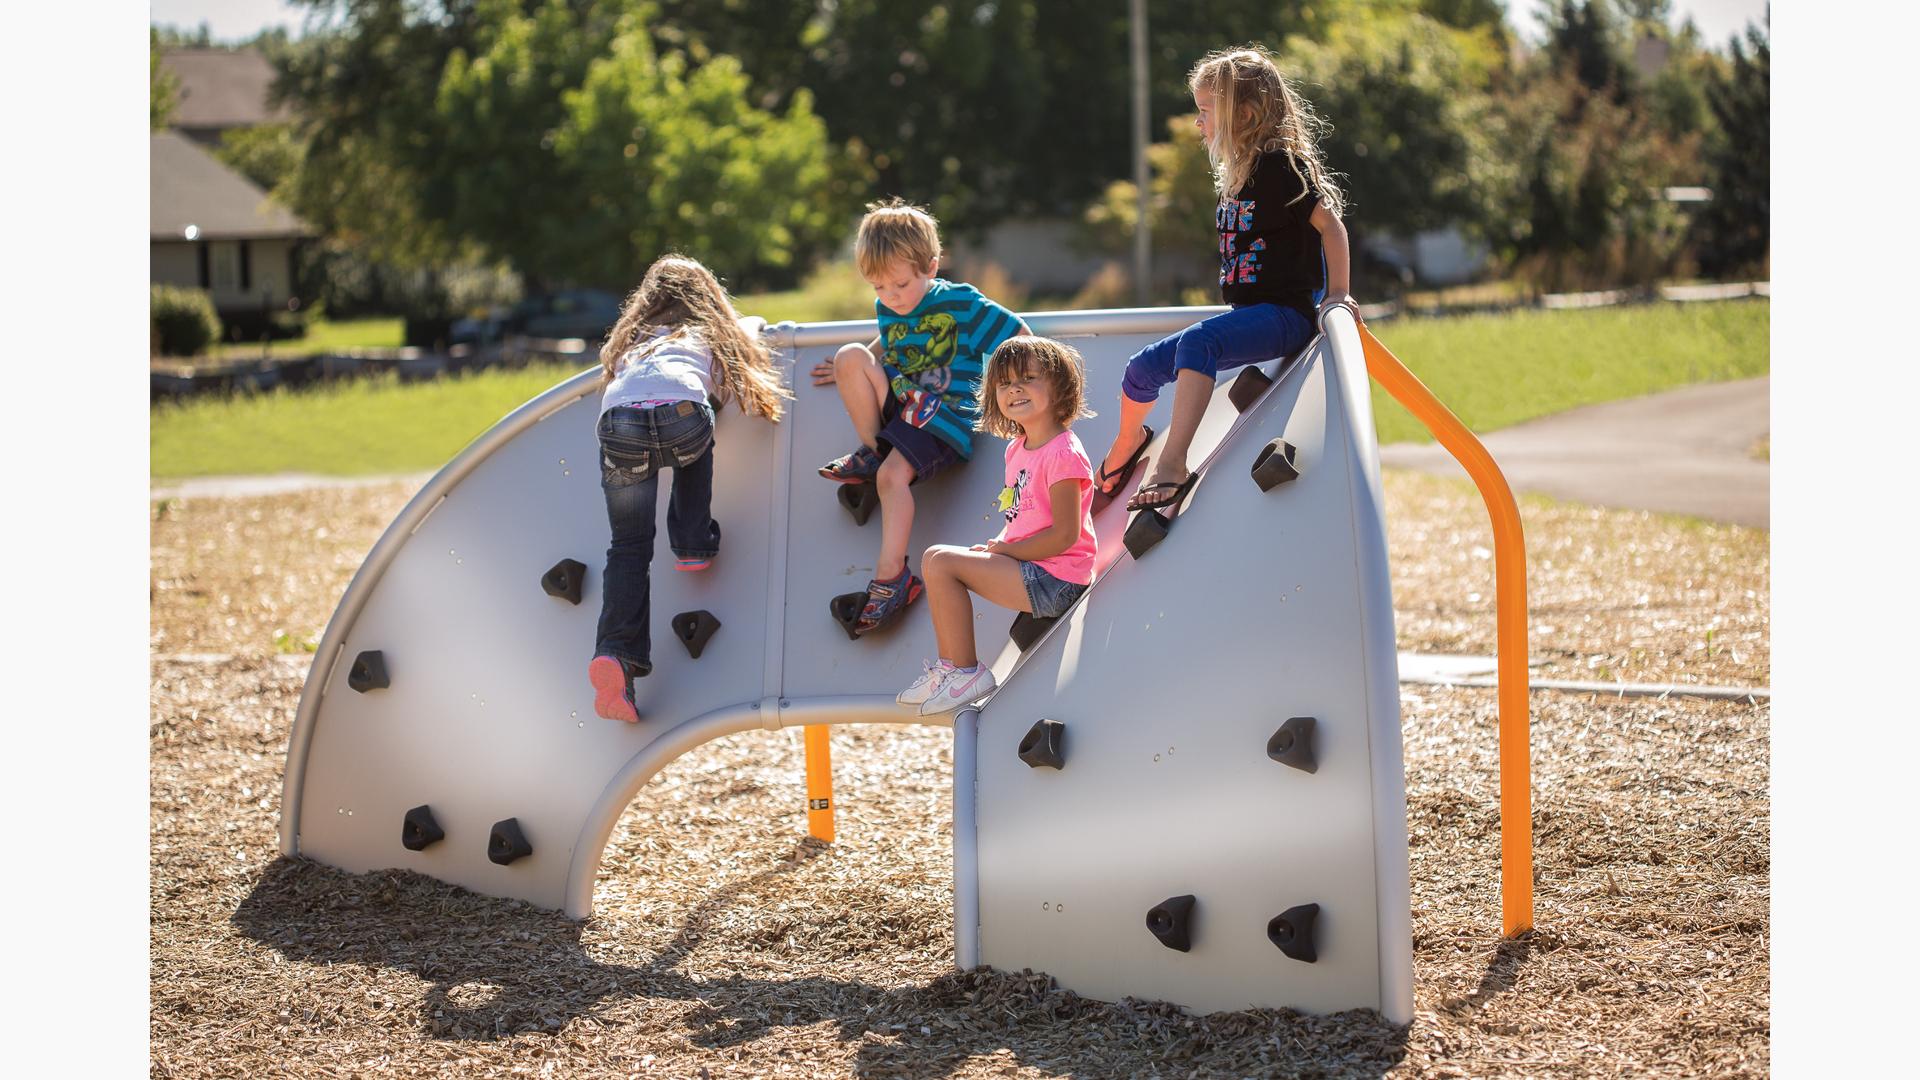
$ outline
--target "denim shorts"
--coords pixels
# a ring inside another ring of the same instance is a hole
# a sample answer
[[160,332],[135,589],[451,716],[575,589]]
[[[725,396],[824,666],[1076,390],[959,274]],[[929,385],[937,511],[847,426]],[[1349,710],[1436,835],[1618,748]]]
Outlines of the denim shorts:
[[1066,582],[1051,575],[1034,563],[1022,561],[1020,565],[1022,577],[1034,616],[1041,618],[1052,618],[1064,614],[1088,589],[1089,585]]

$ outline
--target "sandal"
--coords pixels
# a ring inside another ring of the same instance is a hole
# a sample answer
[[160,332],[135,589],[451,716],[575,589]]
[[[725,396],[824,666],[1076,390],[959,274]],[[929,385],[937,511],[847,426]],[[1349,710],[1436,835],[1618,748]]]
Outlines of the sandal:
[[873,482],[880,468],[881,460],[876,451],[862,444],[853,451],[819,468],[818,473],[823,477],[844,484]]
[[890,624],[912,603],[924,593],[924,582],[912,573],[904,566],[901,575],[891,581],[869,580],[866,600],[853,630],[856,636],[861,636]]
[[[1186,478],[1178,483],[1162,482],[1145,485],[1137,491],[1127,504],[1128,511],[1147,510],[1159,511],[1168,508],[1176,508],[1186,496],[1198,479],[1198,472],[1189,472]],[[1140,502],[1140,497],[1148,492],[1171,490],[1174,494],[1169,498],[1148,502]]]
[[1112,471],[1100,470],[1095,482],[1092,500],[1092,511],[1096,513],[1117,496],[1119,490],[1124,487],[1151,444],[1155,433],[1151,427],[1143,424],[1141,428],[1146,436],[1130,457],[1117,469]]

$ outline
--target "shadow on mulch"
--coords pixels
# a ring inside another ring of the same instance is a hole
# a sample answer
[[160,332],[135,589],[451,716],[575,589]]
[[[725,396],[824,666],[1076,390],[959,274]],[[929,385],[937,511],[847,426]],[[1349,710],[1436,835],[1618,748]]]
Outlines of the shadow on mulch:
[[[675,967],[695,949],[718,913],[728,910],[737,894],[794,868],[825,849],[802,843],[790,858],[746,881],[715,891],[650,963],[638,965],[607,964],[589,957],[580,938],[586,925],[518,901],[486,897],[411,871],[387,870],[355,876],[305,859],[281,857],[268,865],[231,920],[247,936],[295,963],[382,966],[430,982],[418,1016],[419,1035],[448,1041],[491,1041],[524,1034],[557,1035],[578,1017],[614,1028],[634,1021],[603,1014],[620,1006],[664,1002],[698,1003],[668,1021],[693,1045],[718,1050],[752,1042],[781,1028],[836,1023],[841,1042],[860,1045],[851,1067],[861,1077],[949,1076],[970,1058],[1001,1051],[1060,1076],[1106,1076],[1178,1063],[1181,1071],[1224,1065],[1239,1073],[1256,1066],[1275,1075],[1375,1077],[1386,1073],[1405,1058],[1408,1030],[1364,1009],[1317,1017],[1266,1009],[1194,1017],[1165,1002],[1098,1002],[1055,988],[1045,974],[1000,972],[985,968],[945,974],[922,986],[887,988],[856,980],[807,977],[774,980],[740,977],[697,979]],[[1494,961],[1502,989],[1526,951]],[[1097,1028],[1111,1036],[1095,1051],[1086,1036]],[[474,985],[491,989],[491,996],[475,1001]]]
[[1501,941],[1474,991],[1469,994],[1447,999],[1440,1008],[1453,1013],[1478,1010],[1499,994],[1511,989],[1531,950],[1532,931],[1528,931],[1520,937]]

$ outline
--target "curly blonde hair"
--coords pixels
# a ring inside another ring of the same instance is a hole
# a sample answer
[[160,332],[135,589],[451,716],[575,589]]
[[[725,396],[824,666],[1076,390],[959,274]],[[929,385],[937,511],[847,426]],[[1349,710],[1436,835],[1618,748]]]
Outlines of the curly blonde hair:
[[[631,352],[655,347],[658,342],[677,337],[697,337],[713,356],[713,373],[718,403],[737,402],[742,412],[776,421],[783,415],[783,400],[793,396],[783,385],[765,344],[742,328],[727,291],[704,265],[684,255],[668,254],[656,260],[626,300],[619,317],[601,351],[602,385],[610,383]],[[659,329],[669,330],[667,337],[652,340],[646,336]]]
[[1024,334],[1005,339],[989,357],[976,394],[977,429],[1006,440],[1024,437],[1024,429],[999,409],[996,388],[1016,377],[1043,377],[1050,386],[1055,421],[1067,427],[1076,419],[1098,415],[1086,406],[1084,364],[1082,357],[1072,346],[1047,338]]
[[1322,203],[1337,217],[1345,211],[1344,197],[1322,157],[1318,143],[1329,128],[1279,70],[1270,53],[1259,44],[1214,51],[1195,64],[1187,80],[1193,96],[1214,95],[1216,116],[1213,137],[1207,140],[1207,151],[1213,167],[1217,192],[1222,199],[1231,198],[1247,184],[1262,153],[1284,149],[1290,166],[1303,184],[1318,192]]

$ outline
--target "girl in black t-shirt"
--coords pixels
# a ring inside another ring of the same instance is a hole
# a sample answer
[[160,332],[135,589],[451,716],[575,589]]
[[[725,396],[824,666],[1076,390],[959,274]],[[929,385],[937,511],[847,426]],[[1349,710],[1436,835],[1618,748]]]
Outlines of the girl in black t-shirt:
[[1340,217],[1344,199],[1321,159],[1317,141],[1320,125],[1310,106],[1294,92],[1265,50],[1255,46],[1212,53],[1195,66],[1188,78],[1216,181],[1221,298],[1233,308],[1152,344],[1130,358],[1122,383],[1119,431],[1102,464],[1095,495],[1101,505],[1120,490],[1154,434],[1142,423],[1164,385],[1175,383],[1174,407],[1167,437],[1150,476],[1128,502],[1128,510],[1173,505],[1183,499],[1198,476],[1188,471],[1186,456],[1220,371],[1297,352],[1312,339],[1318,311],[1333,304],[1350,306],[1348,238]]

